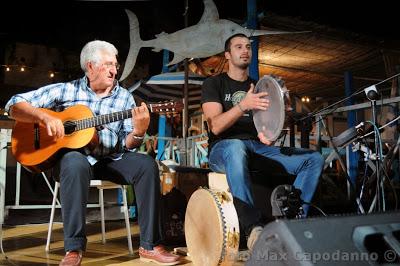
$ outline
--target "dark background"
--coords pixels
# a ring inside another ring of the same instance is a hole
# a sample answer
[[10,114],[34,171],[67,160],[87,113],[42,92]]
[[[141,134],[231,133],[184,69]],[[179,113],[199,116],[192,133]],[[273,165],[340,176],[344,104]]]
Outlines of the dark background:
[[[20,1],[8,2],[2,9],[2,14],[0,18],[0,41],[4,44],[15,42],[24,42],[42,44],[63,49],[74,52],[78,55],[84,44],[92,39],[100,39],[112,42],[119,49],[121,62],[125,61],[129,48],[129,28],[128,19],[124,9],[129,9],[137,15],[139,21],[141,38],[145,40],[155,38],[155,35],[163,31],[170,33],[184,28],[184,0],[150,0],[146,1],[56,1],[49,2],[39,1]],[[396,28],[398,23],[396,9],[387,1],[381,1],[374,3],[355,3],[335,1],[271,1],[265,0],[256,2],[260,19],[272,12],[279,15],[299,18],[305,21],[310,21],[342,30],[355,32],[371,36],[381,42],[389,43],[400,39]],[[246,20],[247,1],[214,0],[221,18],[228,19],[243,25]],[[157,74],[161,72],[162,53],[153,53],[150,48],[143,48],[137,59],[138,65],[151,61],[150,74]],[[197,23],[203,11],[203,0],[188,0],[189,5],[188,20],[189,26]]]

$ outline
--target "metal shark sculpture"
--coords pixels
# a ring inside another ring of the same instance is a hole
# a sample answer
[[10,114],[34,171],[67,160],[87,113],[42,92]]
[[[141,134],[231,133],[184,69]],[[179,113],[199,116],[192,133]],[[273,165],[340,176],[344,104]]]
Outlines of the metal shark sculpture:
[[224,43],[227,38],[236,33],[242,33],[249,37],[254,36],[278,34],[303,33],[303,32],[272,31],[266,30],[255,30],[247,29],[231,21],[219,18],[218,10],[212,0],[204,0],[204,12],[199,22],[195,25],[183,29],[170,34],[163,32],[157,35],[155,39],[145,41],[140,39],[139,23],[135,14],[129,10],[125,10],[129,18],[130,30],[130,47],[123,72],[120,78],[120,81],[124,80],[131,72],[134,68],[137,56],[141,47],[153,47],[153,51],[157,52],[166,49],[174,53],[174,59],[167,65],[172,65],[180,62],[186,58],[205,58],[220,53],[224,51]]

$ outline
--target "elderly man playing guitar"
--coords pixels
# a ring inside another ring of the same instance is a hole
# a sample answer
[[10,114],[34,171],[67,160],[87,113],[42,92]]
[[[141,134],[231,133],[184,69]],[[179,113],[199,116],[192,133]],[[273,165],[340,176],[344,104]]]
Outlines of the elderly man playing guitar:
[[[51,165],[60,182],[64,238],[64,246],[66,254],[60,265],[81,265],[82,253],[86,248],[87,241],[85,227],[89,185],[91,179],[103,179],[112,177],[114,182],[130,184],[134,185],[139,214],[138,221],[140,228],[140,243],[139,254],[142,260],[151,261],[165,265],[174,265],[179,263],[179,256],[168,253],[160,244],[162,237],[159,209],[160,191],[159,171],[156,163],[150,156],[134,152],[139,147],[148,128],[150,119],[148,107],[144,103],[137,107],[132,95],[118,84],[115,77],[120,66],[117,62],[117,49],[108,42],[96,40],[86,44],[81,51],[80,64],[85,76],[80,79],[69,82],[53,84],[25,93],[14,95],[6,105],[6,109],[16,121],[16,127],[13,133],[13,152],[25,167],[34,171],[42,171]],[[48,162],[41,162],[42,158],[48,159]],[[54,151],[54,156],[45,155]],[[24,138],[24,134],[33,134]],[[95,138],[97,142],[90,141]],[[49,111],[43,108],[54,110]],[[93,119],[93,115],[98,117]]]

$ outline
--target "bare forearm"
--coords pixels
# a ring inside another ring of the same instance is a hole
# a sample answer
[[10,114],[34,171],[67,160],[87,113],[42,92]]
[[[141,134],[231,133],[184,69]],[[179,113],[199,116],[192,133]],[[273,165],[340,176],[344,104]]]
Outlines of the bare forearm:
[[266,110],[269,104],[269,100],[264,97],[268,95],[266,92],[254,93],[253,94],[254,86],[252,83],[249,90],[244,98],[237,104],[232,108],[225,112],[223,112],[223,107],[220,101],[210,102],[203,103],[202,107],[208,123],[210,129],[213,134],[218,135],[223,132],[229,128],[243,115],[245,111],[250,110]]
[[213,134],[218,135],[220,134],[230,127],[242,116],[243,116],[243,112],[239,107],[237,104],[236,106],[225,112],[219,114],[213,117],[207,119],[208,124]]
[[46,128],[48,136],[55,136],[56,138],[60,138],[64,137],[65,132],[63,123],[60,118],[53,116],[47,112],[42,110],[43,109],[33,107],[29,103],[25,102],[21,102],[16,104],[11,107],[10,112],[11,117],[18,121],[32,123],[41,123]]
[[41,111],[41,110],[30,105],[29,103],[25,102],[19,102],[12,106],[10,110],[10,116],[14,119],[18,121],[25,122],[39,122],[43,121],[43,117],[45,113]]
[[[140,135],[136,134],[134,130],[133,132],[129,133],[126,138],[125,141],[125,146],[129,149],[137,148],[138,147],[142,144],[145,133]],[[142,137],[143,135],[143,139]]]

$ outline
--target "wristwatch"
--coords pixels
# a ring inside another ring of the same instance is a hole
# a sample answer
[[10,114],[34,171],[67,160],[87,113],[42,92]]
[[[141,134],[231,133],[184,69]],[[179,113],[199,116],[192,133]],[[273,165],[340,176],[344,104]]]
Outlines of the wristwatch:
[[137,140],[143,140],[144,139],[144,135],[142,136],[137,136],[133,134],[132,133],[132,137]]

